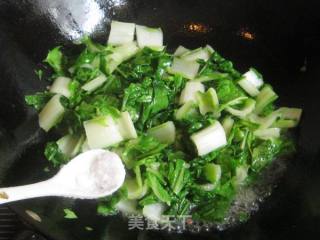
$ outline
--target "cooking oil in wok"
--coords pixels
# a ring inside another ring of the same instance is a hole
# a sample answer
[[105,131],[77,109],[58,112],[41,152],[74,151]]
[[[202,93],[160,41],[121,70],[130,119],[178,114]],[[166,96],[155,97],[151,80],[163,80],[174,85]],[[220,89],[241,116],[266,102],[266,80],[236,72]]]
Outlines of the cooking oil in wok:
[[233,203],[227,215],[222,223],[193,222],[187,226],[187,230],[193,232],[200,232],[214,230],[222,231],[240,224],[248,220],[253,214],[259,210],[259,207],[267,197],[271,195],[272,191],[277,185],[280,179],[284,174],[287,167],[288,162],[288,158],[280,158],[275,161],[263,171],[257,182],[250,186],[243,187],[239,190]]

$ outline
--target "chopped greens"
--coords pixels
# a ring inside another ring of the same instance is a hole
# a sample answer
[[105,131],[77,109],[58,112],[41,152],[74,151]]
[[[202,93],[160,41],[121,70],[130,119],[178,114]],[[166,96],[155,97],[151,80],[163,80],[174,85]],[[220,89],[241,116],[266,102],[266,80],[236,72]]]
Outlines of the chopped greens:
[[25,100],[27,104],[33,107],[37,110],[41,110],[50,99],[51,98],[53,94],[45,91],[46,92],[39,92],[33,95],[27,95],[25,96]]
[[[294,142],[289,138],[288,129],[298,125],[302,112],[299,108],[276,107],[275,102],[278,96],[273,88],[267,84],[260,73],[253,68],[243,74],[236,70],[231,61],[225,59],[208,45],[192,50],[179,46],[174,53],[167,51],[163,44],[163,33],[161,29],[113,21],[107,45],[97,44],[87,36],[83,38],[81,47],[77,56],[69,56],[59,47],[52,49],[45,60],[54,71],[49,80],[54,80],[48,91],[39,92],[25,97],[26,103],[39,111],[39,124],[46,131],[55,131],[60,137],[46,145],[45,156],[55,167],[59,167],[78,154],[93,148],[106,148],[119,154],[126,167],[126,179],[124,185],[115,194],[99,200],[97,211],[100,215],[112,215],[121,212],[128,214],[141,214],[155,221],[160,221],[164,215],[192,215],[193,219],[215,222],[223,222],[228,213],[240,186],[253,184],[247,179],[256,179],[272,161],[294,151]],[[73,219],[78,217],[69,209],[64,209],[65,218]],[[240,222],[248,219],[249,215],[244,212],[239,212]],[[44,74],[38,71],[40,79]],[[136,31],[137,44],[134,40]]]
[[59,46],[49,51],[49,52],[46,59],[44,61],[48,63],[52,68],[57,75],[63,75],[64,70],[63,67],[63,55],[61,51],[61,47]]
[[69,219],[77,219],[78,218],[76,214],[70,209],[66,208],[65,210],[64,208],[64,214],[65,214],[64,218]]
[[37,76],[38,76],[39,80],[42,80],[43,74],[43,70],[39,69],[34,71]]
[[93,231],[93,228],[89,226],[85,226],[85,230],[88,231]]

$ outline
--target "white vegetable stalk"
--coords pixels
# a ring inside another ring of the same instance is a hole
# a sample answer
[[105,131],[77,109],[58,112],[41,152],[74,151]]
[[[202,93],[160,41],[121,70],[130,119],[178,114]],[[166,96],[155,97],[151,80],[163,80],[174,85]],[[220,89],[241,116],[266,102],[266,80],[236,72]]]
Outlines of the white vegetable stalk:
[[173,55],[173,56],[178,57],[188,52],[190,52],[190,50],[180,45],[175,51]]
[[100,68],[100,65],[101,59],[100,55],[97,55],[93,60],[91,63],[92,67],[95,68]]
[[245,146],[246,146],[247,140],[249,134],[249,130],[247,129],[243,131],[243,138],[240,145],[240,149],[244,150]]
[[220,123],[217,121],[213,123],[213,124],[206,128],[201,130],[198,132],[191,135],[191,139],[195,145],[197,149],[198,155],[201,156],[205,155],[227,144],[226,135],[224,130]]
[[78,141],[78,138],[75,136],[73,136],[70,134],[64,136],[57,141],[57,144],[61,152],[67,156],[69,156],[70,157],[73,150]]
[[227,108],[228,107],[234,106],[237,105],[242,104],[249,98],[245,96],[241,97],[239,97],[232,100],[226,103],[220,105],[219,110],[220,111],[221,111]]
[[131,42],[134,40],[135,24],[133,23],[129,23],[116,21],[112,21],[111,24],[111,28],[108,40],[108,44],[115,45],[119,45]]
[[103,74],[100,75],[87,83],[82,86],[82,89],[88,92],[91,92],[95,90],[101,86],[107,79],[107,77]]
[[170,144],[174,143],[175,139],[175,134],[176,136],[175,130],[175,126],[173,122],[171,121],[169,121],[155,127],[151,128],[147,131],[147,134],[153,137],[162,143]]
[[254,131],[254,135],[259,138],[265,140],[273,139],[276,138],[280,137],[280,128],[270,128],[266,129],[259,129]]
[[298,124],[298,122],[294,120],[285,119],[281,119],[272,124],[272,127],[277,128],[292,128],[297,126]]
[[72,152],[71,151],[71,156],[73,157],[77,155],[80,152],[84,142],[86,140],[85,135],[81,135],[78,140],[78,141],[75,146]]
[[209,163],[205,165],[204,170],[204,174],[207,180],[214,184],[215,184],[220,180],[222,173],[221,166],[219,164]]
[[244,107],[241,109],[236,109],[231,107],[227,107],[226,110],[226,111],[235,116],[242,118],[246,116],[252,112],[255,108],[256,102],[252,99],[247,99],[246,101],[245,99]]
[[166,209],[166,208],[165,204],[161,203],[155,203],[153,204],[145,205],[143,208],[142,212],[143,214],[146,218],[151,220],[155,222],[161,222],[163,219],[162,215]]
[[197,96],[197,92],[202,92],[202,94],[205,90],[205,86],[200,82],[190,81],[186,83],[185,87],[182,91],[180,96],[179,103],[181,105],[190,101],[196,101],[197,99],[196,94]]
[[197,106],[195,102],[193,101],[189,101],[183,105],[175,112],[175,116],[176,120],[181,120],[187,118],[189,116],[197,113],[196,106]]
[[244,74],[243,74],[242,78],[238,83],[250,96],[254,97],[258,95],[259,93],[259,89],[263,84],[264,83],[263,80],[262,75],[257,72],[254,68],[250,68],[250,70]]
[[89,146],[87,138],[85,138],[83,143],[82,143],[80,151],[82,152],[82,153],[87,151],[90,150],[90,146]]
[[259,124],[259,129],[265,129],[270,127],[277,128],[291,128],[296,126],[299,122],[302,112],[302,110],[298,108],[290,108],[282,107],[265,117],[260,117],[257,115],[253,113],[251,114],[247,117],[249,121]]
[[172,74],[179,74],[184,77],[191,80],[195,78],[199,70],[200,64],[195,61],[189,61],[182,59],[178,58],[174,58],[173,61],[171,68],[168,69],[168,71]]
[[90,149],[103,148],[119,143],[124,140],[116,124],[111,116],[103,116],[105,117],[101,117],[86,121],[83,123],[85,129],[86,135]]
[[121,118],[117,119],[117,125],[120,132],[120,133],[125,140],[128,139],[138,138],[137,137],[137,133],[136,131],[130,115],[128,112],[122,112],[120,117]]
[[298,122],[299,122],[302,114],[302,109],[296,108],[292,108],[282,107],[277,110],[280,113],[281,117],[281,118],[286,119],[294,120]]
[[216,91],[212,88],[210,88],[206,91],[208,92],[203,93],[199,91],[196,93],[196,97],[199,107],[199,109],[201,114],[204,115],[209,112],[216,113],[217,117],[219,116],[218,110],[219,108],[219,102],[218,97]]
[[137,179],[131,178],[127,178],[125,181],[124,186],[126,187],[128,195],[128,199],[132,200],[135,199],[139,199],[143,197],[146,194],[147,190],[147,185],[141,186],[140,187],[136,180]]
[[93,69],[94,68],[92,64],[86,63],[84,65],[83,63],[80,67],[80,68]]
[[65,110],[63,106],[61,105],[60,100],[61,95],[57,94],[56,95],[52,97],[39,114],[39,124],[41,128],[47,132],[61,119],[63,115]]
[[254,113],[249,114],[247,117],[248,120],[259,125],[259,129],[264,129],[268,128],[273,125],[276,120],[280,117],[280,114],[276,111],[272,113],[265,117],[261,117],[257,115]]
[[[89,51],[89,52],[96,53],[101,52],[102,48],[103,47],[99,44],[95,44],[88,36],[85,36],[81,41],[81,42],[86,44]],[[110,36],[110,33],[109,34]]]
[[243,73],[244,80],[245,78],[247,82],[251,83],[254,87],[258,89],[262,86],[264,82],[263,81],[262,75],[255,70],[254,68],[250,68],[250,70],[244,74]]
[[115,208],[124,214],[136,214],[138,213],[137,206],[138,205],[136,200],[122,199],[115,205]]
[[223,78],[228,76],[229,75],[225,73],[215,72],[214,72],[208,75],[198,76],[201,75],[201,69],[198,75],[194,80],[195,81],[203,82],[210,81]]
[[181,55],[181,58],[188,61],[195,61],[199,59],[206,61],[209,59],[210,55],[209,51],[205,48],[201,48],[201,47],[196,49],[185,53]]
[[214,53],[216,51],[212,48],[213,47],[207,44],[205,47],[206,50],[208,51],[210,55]]
[[137,53],[139,49],[136,44],[135,42],[131,42],[124,44],[117,47],[113,49],[113,53],[110,54],[105,57],[106,64],[105,67],[106,72],[111,73],[124,61],[125,61],[132,57]]
[[254,112],[257,114],[261,113],[266,106],[277,99],[278,97],[278,96],[268,84],[267,86],[263,87],[263,88],[256,98],[256,106]]
[[162,28],[150,28],[145,26],[137,25],[136,28],[136,32],[138,45],[140,48],[149,47],[154,48],[158,48],[163,46],[163,33],[161,29]]
[[253,85],[255,84],[253,84],[246,78],[242,78],[242,79],[238,81],[238,84],[252,97],[258,96],[259,92],[258,88]]
[[231,116],[226,116],[228,117],[225,117],[222,123],[222,125],[224,129],[226,135],[227,137],[230,133],[234,124],[234,118],[233,120]]
[[213,191],[217,185],[218,184],[206,183],[204,184],[199,185],[200,188],[205,191]]
[[53,93],[60,94],[68,98],[71,94],[69,88],[69,84],[71,81],[71,79],[67,77],[61,77],[63,76],[56,78],[51,86],[49,91]]
[[75,66],[71,66],[73,67],[68,68],[68,72],[71,74],[73,74],[75,71]]
[[243,184],[245,181],[248,175],[248,167],[246,166],[238,166],[236,169],[236,174],[234,178],[234,185],[237,187]]
[[79,153],[80,149],[83,144],[84,140],[84,136],[78,137],[79,136],[74,136],[70,134],[64,136],[57,141],[58,146],[61,152],[65,155],[71,158],[72,157]]
[[100,117],[84,122],[84,126],[88,142],[90,149],[107,147],[121,142],[122,141],[128,139],[137,138],[137,134],[134,125],[130,116],[128,112],[122,112],[119,118],[114,119],[110,116],[106,116]]

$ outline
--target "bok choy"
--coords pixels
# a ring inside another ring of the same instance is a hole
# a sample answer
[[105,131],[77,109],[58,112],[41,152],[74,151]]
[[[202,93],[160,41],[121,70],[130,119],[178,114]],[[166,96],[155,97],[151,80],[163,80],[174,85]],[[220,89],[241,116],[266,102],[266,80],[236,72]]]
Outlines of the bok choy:
[[163,33],[162,29],[116,21],[112,21],[110,34],[106,45],[96,43],[88,37],[84,37],[76,55],[68,55],[63,47],[57,47],[49,51],[46,61],[53,71],[53,75],[47,80],[52,85],[46,90],[26,96],[26,103],[39,111],[39,125],[45,131],[55,132],[56,139],[48,143],[45,149],[45,156],[55,167],[59,167],[81,152],[96,148],[104,148],[116,152],[124,162],[126,169],[126,179],[124,185],[114,195],[99,200],[97,210],[100,215],[109,215],[121,212],[128,214],[140,214],[152,220],[161,222],[165,215],[181,216],[191,214],[194,219],[223,223],[240,188],[253,185],[265,168],[279,157],[292,152],[294,145],[288,130],[297,126],[302,117],[302,110],[298,108],[280,107],[274,104],[279,95],[253,67],[243,74],[236,70],[232,62],[224,58],[209,45],[193,49],[180,46],[173,52],[168,51],[163,42]]

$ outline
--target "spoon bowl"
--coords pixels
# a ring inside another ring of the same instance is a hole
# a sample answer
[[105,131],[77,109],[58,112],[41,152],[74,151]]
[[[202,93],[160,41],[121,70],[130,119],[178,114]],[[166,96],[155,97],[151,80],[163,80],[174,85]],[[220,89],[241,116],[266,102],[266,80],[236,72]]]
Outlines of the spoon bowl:
[[125,169],[119,156],[115,153],[106,150],[98,149],[94,149],[80,154],[65,165],[61,169],[57,174],[48,180],[28,185],[4,188],[0,188],[0,204],[26,199],[39,197],[52,196],[56,196],[85,199],[92,199],[104,197],[112,194],[122,186],[125,178]]

